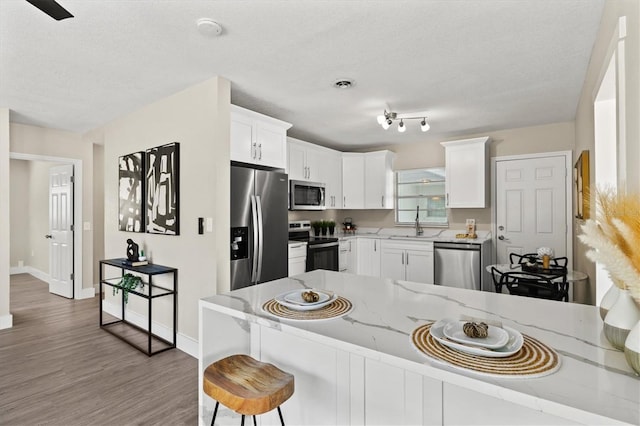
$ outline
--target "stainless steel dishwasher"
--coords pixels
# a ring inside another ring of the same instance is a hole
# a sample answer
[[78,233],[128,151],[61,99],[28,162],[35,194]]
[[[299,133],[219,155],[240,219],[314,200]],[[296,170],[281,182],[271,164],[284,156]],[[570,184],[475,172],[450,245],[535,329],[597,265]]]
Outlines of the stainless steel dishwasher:
[[481,290],[482,277],[481,248],[481,244],[465,243],[443,242],[434,242],[434,284],[439,285],[469,289]]

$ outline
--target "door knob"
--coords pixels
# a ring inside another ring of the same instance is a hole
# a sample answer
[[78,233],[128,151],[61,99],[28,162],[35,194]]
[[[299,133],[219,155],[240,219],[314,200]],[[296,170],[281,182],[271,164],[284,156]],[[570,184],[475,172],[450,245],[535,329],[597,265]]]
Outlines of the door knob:
[[44,236],[46,237],[44,238],[48,239],[52,239],[52,235],[48,234]]
[[497,237],[499,238],[497,239],[501,240],[505,240],[505,237],[502,235],[501,235]]

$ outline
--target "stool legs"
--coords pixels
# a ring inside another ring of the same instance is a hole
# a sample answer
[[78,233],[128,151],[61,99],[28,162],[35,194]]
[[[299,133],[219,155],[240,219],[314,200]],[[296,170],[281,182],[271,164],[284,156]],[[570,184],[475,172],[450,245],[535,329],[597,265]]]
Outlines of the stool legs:
[[214,426],[215,419],[216,417],[219,404],[218,400],[217,402],[216,400],[216,405],[214,411],[212,420],[211,425],[212,426]]
[[281,411],[280,406],[277,407],[277,408],[279,416],[281,423],[282,426],[286,426],[285,425]]

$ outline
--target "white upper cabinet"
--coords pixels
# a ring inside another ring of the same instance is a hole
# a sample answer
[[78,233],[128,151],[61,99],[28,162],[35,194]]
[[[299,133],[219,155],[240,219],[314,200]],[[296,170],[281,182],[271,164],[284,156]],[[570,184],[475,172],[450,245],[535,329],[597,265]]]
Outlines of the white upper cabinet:
[[322,180],[320,154],[322,147],[296,139],[289,137],[287,138],[288,154],[288,174],[290,180],[296,180],[326,183]]
[[363,209],[365,201],[365,161],[364,154],[360,153],[342,153],[342,176],[343,182],[342,186],[343,190],[343,200],[342,207],[345,209]]
[[367,153],[342,153],[343,169],[343,208],[348,209],[392,209],[394,205],[394,192],[393,161],[396,155],[390,151],[378,151]]
[[393,152],[384,150],[364,154],[365,162],[365,172],[364,176],[365,190],[365,203],[364,208],[369,209],[394,209],[394,189],[393,162],[396,156]]
[[487,208],[488,193],[487,189],[488,157],[488,148],[489,136],[471,139],[446,142],[440,142],[445,148],[445,157],[446,179],[445,185],[446,197],[446,208]]
[[341,209],[343,205],[342,187],[343,183],[342,174],[342,154],[341,152],[329,149],[323,149],[318,154],[319,164],[321,165],[320,174],[322,176],[322,180],[326,185],[326,209]]
[[326,185],[325,200],[326,208],[331,209],[335,209],[342,208],[342,153],[334,150],[316,145],[293,138],[288,137],[288,174],[290,180],[297,180],[323,183]]
[[291,124],[233,105],[231,105],[230,146],[230,157],[232,161],[236,161],[284,169],[286,168],[286,133]]

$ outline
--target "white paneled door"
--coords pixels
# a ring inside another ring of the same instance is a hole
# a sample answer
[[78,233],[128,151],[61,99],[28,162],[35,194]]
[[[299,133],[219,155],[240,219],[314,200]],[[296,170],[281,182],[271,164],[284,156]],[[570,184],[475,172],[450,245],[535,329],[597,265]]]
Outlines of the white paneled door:
[[537,158],[506,160],[496,161],[496,200],[497,263],[509,263],[509,253],[534,253],[540,247],[551,247],[556,257],[567,255],[567,187],[566,183],[567,175],[565,156],[550,156]]
[[68,298],[74,298],[73,289],[73,165],[51,167],[49,174],[50,181],[49,186],[49,234],[45,236],[49,241],[49,267],[50,271],[49,292]]

